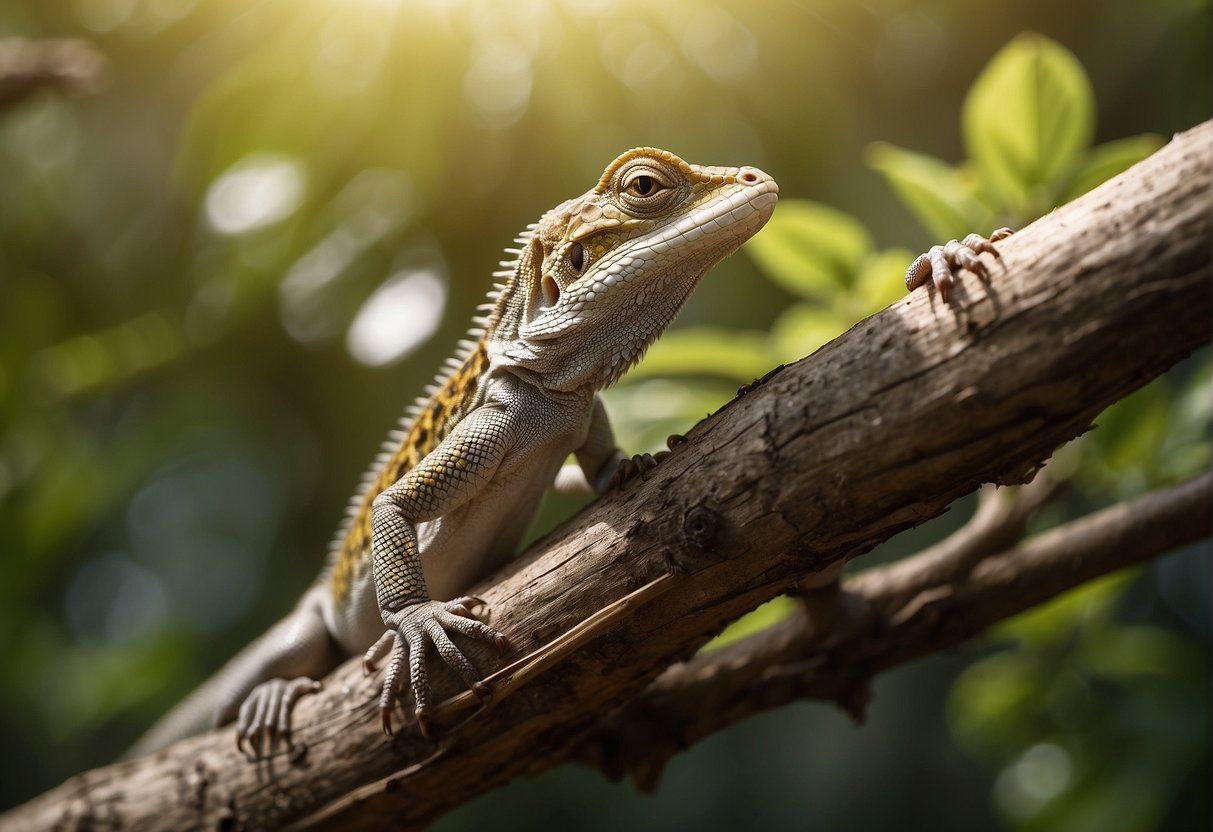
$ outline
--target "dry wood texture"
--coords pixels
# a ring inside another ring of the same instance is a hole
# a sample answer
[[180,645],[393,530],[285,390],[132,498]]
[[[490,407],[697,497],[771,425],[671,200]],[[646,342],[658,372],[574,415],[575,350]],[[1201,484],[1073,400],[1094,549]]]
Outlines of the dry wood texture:
[[[628,775],[643,790],[651,790],[669,759],[696,742],[748,716],[804,698],[834,701],[857,718],[862,718],[872,676],[891,667],[969,639],[992,624],[1102,574],[1167,553],[1185,544],[1208,537],[1213,523],[1213,474],[1206,473],[1193,481],[1117,505],[1003,549],[985,550],[967,526],[948,540],[952,543],[805,594],[803,604],[785,619],[757,633],[669,668],[640,694],[602,722],[571,755],[616,779]],[[1013,516],[995,524],[1000,530],[1017,525]],[[1010,500],[1012,516],[1021,501]]]
[[[1004,256],[988,286],[966,275],[950,306],[923,290],[877,314],[704,422],[648,479],[591,506],[478,591],[492,604],[494,624],[512,636],[513,658],[535,655],[546,664],[542,676],[524,658],[494,684],[500,692],[490,708],[476,714],[447,707],[444,738],[434,747],[407,729],[389,743],[374,718],[375,680],[365,680],[353,661],[328,678],[324,692],[301,703],[295,750],[254,766],[237,753],[231,729],[185,741],[154,756],[82,774],[0,819],[0,828],[267,828],[300,823],[361,828],[422,825],[480,792],[567,757],[607,712],[640,694],[671,662],[687,658],[727,622],[776,594],[827,581],[841,563],[943,511],[951,501],[985,483],[1025,481],[1059,444],[1087,430],[1098,411],[1150,380],[1210,339],[1210,219],[1213,215],[1213,122],[1182,134],[1148,160],[999,244]],[[1011,579],[998,593],[1013,610],[1023,586]],[[599,617],[552,650],[550,643],[596,613]],[[625,606],[608,606],[634,592]]]

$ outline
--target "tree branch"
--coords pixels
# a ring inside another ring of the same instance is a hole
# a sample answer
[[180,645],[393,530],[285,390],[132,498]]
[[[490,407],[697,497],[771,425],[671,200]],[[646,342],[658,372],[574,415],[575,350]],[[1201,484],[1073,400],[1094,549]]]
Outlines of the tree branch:
[[[973,549],[960,544],[975,539],[969,527],[952,536],[948,552],[954,565],[971,564],[950,574],[941,569],[940,548],[864,572],[854,578],[814,592],[789,617],[754,634],[665,670],[652,685],[609,717],[569,756],[600,769],[614,780],[629,775],[642,790],[651,791],[669,759],[700,740],[744,718],[804,698],[833,701],[861,719],[870,680],[878,672],[965,641],[1000,620],[1023,611],[1095,577],[1162,555],[1180,546],[1208,537],[1213,526],[1213,475],[1207,474],[1182,485],[1161,490],[1048,531],[1012,548],[973,559]],[[988,524],[980,513],[974,519],[981,528]]]
[[[1085,431],[1099,412],[1209,341],[1213,122],[1182,134],[1149,159],[1000,244],[1002,258],[990,286],[965,275],[949,307],[932,293],[918,292],[878,314],[697,426],[648,481],[594,504],[476,591],[493,606],[494,623],[510,635],[521,661],[505,677],[524,681],[482,711],[446,720],[436,746],[409,729],[386,741],[372,716],[378,692],[352,660],[327,679],[325,691],[301,701],[295,749],[253,766],[239,755],[230,729],[187,740],[154,756],[84,773],[0,819],[0,828],[75,826],[269,828],[297,824],[366,828],[422,826],[481,792],[564,759],[609,709],[641,693],[667,665],[688,658],[726,623],[777,594],[819,581],[821,573],[944,511],[951,501],[985,483],[1026,481],[1059,444]],[[534,677],[553,639],[562,645],[560,655]],[[558,637],[597,613],[598,621],[562,642]],[[457,680],[435,679],[454,694]]]

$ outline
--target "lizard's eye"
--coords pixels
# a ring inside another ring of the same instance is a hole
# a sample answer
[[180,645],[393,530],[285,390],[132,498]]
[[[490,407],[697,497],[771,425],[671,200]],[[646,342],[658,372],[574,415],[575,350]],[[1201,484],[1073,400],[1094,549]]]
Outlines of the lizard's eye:
[[642,163],[625,172],[619,182],[619,194],[624,209],[635,216],[650,216],[665,209],[670,201],[677,193],[677,180],[664,170],[652,164]]
[[653,177],[644,173],[639,174],[629,178],[624,187],[625,193],[633,197],[646,198],[654,196],[655,194],[664,189],[664,186]]
[[570,248],[568,252],[569,263],[574,272],[580,274],[584,266],[584,249],[582,243],[576,241]]

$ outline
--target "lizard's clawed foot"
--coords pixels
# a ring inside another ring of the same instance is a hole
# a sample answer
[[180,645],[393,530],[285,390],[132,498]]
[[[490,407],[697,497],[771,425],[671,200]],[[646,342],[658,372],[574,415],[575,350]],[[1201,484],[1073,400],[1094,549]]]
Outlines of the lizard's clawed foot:
[[766,383],[783,370],[786,365],[780,363],[762,376],[753,380],[752,382],[740,385],[737,390],[736,397],[741,397],[747,395]]
[[687,441],[686,437],[680,434],[671,434],[666,441],[668,450],[658,452],[654,454],[647,453],[634,455],[630,458],[622,459],[607,485],[607,491],[620,487],[638,478],[643,481],[647,479],[647,475],[663,460],[668,457],[673,449]]
[[244,742],[248,741],[250,754],[255,760],[271,754],[279,737],[290,747],[291,716],[294,705],[301,696],[322,690],[322,683],[307,677],[298,677],[290,680],[276,678],[260,684],[250,693],[241,706],[237,720],[236,733],[237,748],[244,752]]
[[992,233],[988,239],[977,234],[970,234],[960,241],[952,240],[945,244],[933,246],[927,253],[919,255],[908,268],[905,277],[905,283],[908,291],[912,291],[929,280],[939,292],[942,299],[947,302],[959,271],[966,268],[985,281],[989,280],[988,268],[978,255],[984,251],[1000,259],[999,253],[992,244],[1011,235],[1014,231],[1009,228],[1000,228]]
[[428,739],[433,739],[430,723],[431,697],[425,654],[427,643],[432,643],[445,663],[451,667],[478,698],[486,701],[491,691],[480,679],[479,672],[453,642],[447,633],[452,632],[495,644],[503,656],[508,643],[502,634],[473,617],[472,610],[485,605],[483,600],[468,595],[448,602],[424,601],[384,615],[384,622],[389,628],[364,657],[363,666],[366,672],[373,670],[377,661],[391,650],[380,698],[380,714],[385,735],[392,735],[391,714],[406,665],[415,702],[415,712],[421,733]]

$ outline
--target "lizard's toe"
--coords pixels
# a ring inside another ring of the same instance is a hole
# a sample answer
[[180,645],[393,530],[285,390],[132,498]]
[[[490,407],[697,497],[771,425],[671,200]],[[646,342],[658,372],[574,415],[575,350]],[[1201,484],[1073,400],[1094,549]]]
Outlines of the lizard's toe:
[[250,693],[241,706],[236,725],[236,747],[243,752],[247,741],[249,755],[256,760],[272,753],[280,736],[290,746],[291,719],[294,706],[301,696],[319,691],[323,686],[320,682],[308,677],[299,677],[289,680],[277,678],[260,684]]
[[462,617],[473,618],[480,614],[487,612],[488,607],[487,602],[480,598],[475,596],[464,596],[447,602],[443,605],[446,610]]
[[960,271],[968,270],[984,281],[989,281],[988,264],[980,259],[980,254],[987,253],[998,259],[1002,257],[992,243],[1006,238],[1014,232],[1008,228],[999,228],[987,238],[977,234],[969,234],[962,241],[950,240],[946,244],[933,246],[928,252],[920,255],[910,264],[905,276],[905,283],[908,291],[912,291],[919,286],[928,283],[934,286],[944,301],[948,301]]
[[[765,384],[784,369],[786,365],[779,364],[760,377],[755,379],[751,382],[739,386],[736,393],[736,397],[741,397],[749,394],[761,386]],[[672,435],[667,441],[669,447],[672,451],[676,445],[687,441],[686,437],[678,435]],[[910,279],[907,273],[907,281]]]
[[[621,487],[637,479],[647,481],[649,475],[656,466],[669,455],[670,451],[660,451],[655,454],[650,453],[636,454],[629,458],[625,458],[620,461],[608,483],[606,491]],[[685,442],[685,437],[678,438]],[[674,441],[675,445],[680,443]]]
[[406,669],[414,701],[414,711],[423,735],[432,737],[431,712],[431,695],[426,658],[426,642],[433,644],[441,660],[457,673],[469,689],[482,701],[491,696],[491,687],[481,680],[479,671],[450,638],[453,633],[494,644],[504,654],[506,641],[503,635],[470,614],[469,607],[488,607],[483,600],[469,596],[447,602],[431,601],[413,605],[385,616],[385,623],[396,628],[388,631],[376,646],[390,640],[392,646],[380,698],[380,713],[385,734],[392,735],[391,716]]
[[370,647],[364,655],[362,666],[365,675],[370,675],[376,668],[378,661],[388,654],[395,642],[395,633],[389,630],[385,632],[375,644]]
[[432,742],[435,738],[432,727],[432,723],[429,708],[418,708],[415,713],[419,730],[423,737]]

